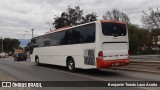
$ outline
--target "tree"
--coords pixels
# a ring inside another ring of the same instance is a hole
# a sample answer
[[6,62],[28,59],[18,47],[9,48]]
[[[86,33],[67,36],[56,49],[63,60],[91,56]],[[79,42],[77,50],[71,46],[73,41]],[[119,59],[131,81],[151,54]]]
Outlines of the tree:
[[83,16],[83,20],[82,23],[92,22],[97,20],[97,16],[98,17],[96,13],[92,12],[94,13],[87,14],[84,18]]
[[129,23],[130,19],[129,18],[126,14],[122,12],[117,9],[113,9],[112,11],[108,11],[103,15],[103,19],[108,20],[112,20],[124,22]]
[[148,13],[144,11],[143,12],[142,19],[141,20],[144,25],[149,29],[151,30],[154,29],[159,29],[160,31],[160,11],[158,7],[156,10],[154,10],[151,8],[149,8],[149,13]]
[[56,29],[61,28],[66,26],[70,26],[70,22],[67,18],[63,18],[63,12],[61,16],[62,17],[58,17],[54,18],[55,20],[53,24],[53,26],[54,24]]
[[154,47],[160,47],[158,45],[158,41],[160,41],[160,30],[158,29],[153,29],[151,32],[152,39],[153,41]]
[[137,35],[138,31],[137,32],[138,28],[136,25],[131,25],[131,23],[128,27],[129,33],[128,31],[129,35],[129,49],[131,54],[137,54],[138,50],[138,33]]
[[148,13],[144,11],[143,12],[142,19],[141,20],[143,24],[144,24],[147,29],[151,30],[151,35],[154,46],[152,47],[158,47],[158,41],[160,41],[159,39],[160,35],[160,11],[158,7],[156,10],[154,10],[151,8],[149,8],[149,12]]
[[138,26],[131,24],[128,25],[128,29],[129,33],[128,31],[129,35],[129,47],[131,54],[142,54],[142,49],[145,48],[151,48],[153,46],[153,42],[151,37],[151,33],[147,30],[142,28],[139,28]]
[[72,26],[81,24],[89,22],[96,21],[98,16],[97,17],[96,13],[90,13],[85,16],[83,14],[83,10],[81,10],[79,6],[74,7],[76,8],[71,8],[69,5],[66,12],[62,12],[61,16],[59,17],[57,16],[53,19],[56,21],[53,22],[53,26],[54,25],[56,29],[61,28],[67,26]]
[[[19,48],[20,43],[18,39],[4,38],[3,41],[3,50],[4,52],[8,52],[12,51],[12,53],[14,48]],[[2,51],[2,47],[1,49],[2,45],[2,40],[0,40],[0,48]]]
[[83,16],[83,10],[81,10],[79,6],[74,7],[76,8],[71,8],[69,5],[67,10],[68,14],[68,20],[69,20],[71,25],[76,25],[81,24]]

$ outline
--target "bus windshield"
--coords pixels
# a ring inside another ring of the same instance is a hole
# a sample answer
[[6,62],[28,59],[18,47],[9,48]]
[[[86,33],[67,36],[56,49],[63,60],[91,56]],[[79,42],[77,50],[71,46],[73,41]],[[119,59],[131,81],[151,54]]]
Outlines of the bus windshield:
[[109,36],[125,36],[127,32],[126,29],[126,24],[114,23],[111,22],[107,23],[102,23],[102,31],[104,35]]

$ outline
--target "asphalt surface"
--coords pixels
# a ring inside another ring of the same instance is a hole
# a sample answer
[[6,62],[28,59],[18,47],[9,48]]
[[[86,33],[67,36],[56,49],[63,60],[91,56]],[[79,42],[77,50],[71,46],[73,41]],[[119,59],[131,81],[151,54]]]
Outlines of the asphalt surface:
[[[79,69],[75,72],[74,73],[70,72],[67,71],[65,67],[56,66],[52,65],[46,65],[36,66],[35,64],[28,61],[13,61],[13,58],[9,57],[11,58],[3,59],[1,57],[0,62],[0,70],[1,70],[16,78],[17,80],[22,81],[160,81],[160,74],[150,73],[144,72],[128,71],[112,69],[105,69],[97,71],[95,70],[83,70]],[[100,87],[78,87],[80,88],[74,87],[67,87],[69,88],[63,87],[54,87],[52,88],[38,88],[36,89],[45,90],[118,90],[116,89],[121,90],[160,90],[160,88],[150,87],[144,87],[128,88],[130,87],[118,88]]]

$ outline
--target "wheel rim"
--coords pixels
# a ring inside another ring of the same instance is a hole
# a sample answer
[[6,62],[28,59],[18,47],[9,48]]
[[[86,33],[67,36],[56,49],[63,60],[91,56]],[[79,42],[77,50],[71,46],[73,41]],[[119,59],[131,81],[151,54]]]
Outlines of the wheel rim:
[[73,62],[71,60],[69,63],[69,66],[68,66],[71,71],[73,68]]
[[36,63],[39,64],[39,59],[38,60],[37,58]]

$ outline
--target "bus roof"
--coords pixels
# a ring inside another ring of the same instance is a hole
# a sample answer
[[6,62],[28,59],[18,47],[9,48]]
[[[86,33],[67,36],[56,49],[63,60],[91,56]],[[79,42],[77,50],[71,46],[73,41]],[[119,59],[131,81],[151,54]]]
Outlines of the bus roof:
[[49,34],[55,32],[56,31],[60,31],[71,27],[67,26],[65,27],[60,28],[53,30],[51,30],[45,33],[45,34]]
[[44,35],[49,34],[56,32],[61,31],[72,28],[84,25],[96,22],[99,22],[100,21],[100,22],[104,23],[107,22],[111,22],[123,24],[127,24],[124,22],[117,21],[113,20],[100,20],[99,21],[95,21],[91,22],[78,25],[74,26],[69,27],[71,26],[69,26],[60,28],[53,30],[51,30],[45,33]]
[[122,22],[114,20],[100,20],[102,23],[111,22],[123,24],[126,24],[126,22]]

